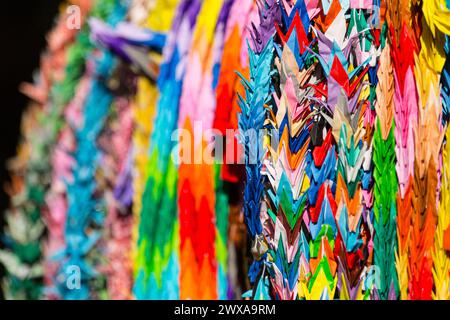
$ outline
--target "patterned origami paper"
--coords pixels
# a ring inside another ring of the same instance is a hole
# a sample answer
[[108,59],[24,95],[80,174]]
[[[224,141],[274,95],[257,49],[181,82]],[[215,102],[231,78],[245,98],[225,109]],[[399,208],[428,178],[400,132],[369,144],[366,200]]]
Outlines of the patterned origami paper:
[[[442,0],[407,1],[353,0],[74,0],[65,2],[49,38],[34,84],[23,84],[20,89],[32,100],[22,119],[22,137],[17,156],[10,162],[11,182],[6,188],[10,198],[0,254],[6,273],[1,285],[7,299],[131,299],[384,300],[449,299],[450,267],[450,127],[450,3]],[[80,6],[80,30],[67,28],[68,5]]]

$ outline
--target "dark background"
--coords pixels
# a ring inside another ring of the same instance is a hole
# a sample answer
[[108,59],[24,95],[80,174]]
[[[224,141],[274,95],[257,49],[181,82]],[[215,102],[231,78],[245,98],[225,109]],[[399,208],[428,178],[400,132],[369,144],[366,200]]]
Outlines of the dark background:
[[0,101],[0,207],[0,220],[2,220],[4,211],[8,204],[8,200],[3,187],[9,177],[5,169],[5,161],[15,155],[18,138],[21,114],[27,104],[28,99],[18,91],[18,87],[22,81],[31,81],[33,72],[39,65],[39,57],[46,44],[46,34],[51,28],[55,18],[58,13],[60,0],[11,0],[2,2],[0,12],[0,61],[1,65],[0,72],[0,86],[1,90]]
[[[17,90],[22,81],[31,81],[33,72],[38,68],[40,55],[46,44],[46,34],[51,28],[59,9],[60,0],[10,0],[1,2],[0,17],[0,94],[0,224],[0,248],[1,246],[1,236],[3,232],[4,212],[10,203],[4,191],[4,186],[9,178],[5,165],[6,160],[14,156],[19,136],[20,121],[22,112],[27,105],[28,99]],[[0,265],[0,281],[1,281],[4,269]],[[0,290],[0,300],[4,297],[1,289]]]

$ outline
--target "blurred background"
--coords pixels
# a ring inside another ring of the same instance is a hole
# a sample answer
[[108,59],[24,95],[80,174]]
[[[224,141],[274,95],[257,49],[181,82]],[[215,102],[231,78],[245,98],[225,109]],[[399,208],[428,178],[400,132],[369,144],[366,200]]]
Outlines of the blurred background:
[[8,178],[5,168],[6,161],[14,155],[19,134],[20,120],[21,114],[27,103],[27,98],[19,92],[18,87],[23,81],[31,81],[33,72],[38,68],[40,55],[45,46],[45,35],[52,26],[61,0],[35,0],[31,1],[5,1],[0,12],[1,56],[1,102],[0,131],[1,137],[0,162],[0,178],[1,182],[0,201],[0,213],[1,215],[9,202],[2,187]]
[[[1,84],[0,147],[0,224],[3,229],[3,214],[8,205],[8,199],[4,190],[4,185],[9,179],[5,166],[8,159],[14,156],[19,135],[20,121],[22,112],[26,106],[28,99],[18,91],[18,86],[25,81],[31,81],[33,72],[38,68],[41,51],[45,48],[45,35],[52,26],[61,0],[43,0],[21,1],[3,1],[0,12],[1,66]],[[0,266],[0,279],[3,272]],[[0,289],[0,300],[3,293]]]

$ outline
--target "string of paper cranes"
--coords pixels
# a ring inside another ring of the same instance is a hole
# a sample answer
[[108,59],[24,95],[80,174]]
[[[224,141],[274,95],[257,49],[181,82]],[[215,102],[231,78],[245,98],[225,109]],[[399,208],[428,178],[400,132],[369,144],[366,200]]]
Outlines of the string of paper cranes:
[[22,120],[22,139],[9,166],[11,182],[6,188],[10,198],[0,252],[0,261],[6,272],[1,286],[7,299],[246,299],[283,300],[352,299],[409,300],[450,299],[450,0],[66,0],[50,34],[35,81],[20,88],[31,100]]

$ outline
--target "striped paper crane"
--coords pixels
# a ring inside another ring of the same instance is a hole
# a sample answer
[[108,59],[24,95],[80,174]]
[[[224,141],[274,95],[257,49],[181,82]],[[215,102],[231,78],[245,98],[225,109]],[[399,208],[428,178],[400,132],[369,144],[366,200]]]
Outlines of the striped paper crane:
[[[326,93],[328,116],[324,111],[322,114],[330,125],[332,134],[336,144],[337,162],[337,169],[335,181],[334,206],[333,214],[337,228],[334,232],[335,242],[334,247],[335,259],[339,266],[339,298],[344,299],[366,299],[369,291],[364,280],[366,276],[366,263],[370,262],[372,237],[371,222],[371,159],[372,153],[371,142],[373,119],[372,104],[370,92],[375,86],[374,78],[372,74],[373,67],[375,41],[374,37],[375,27],[363,28],[362,20],[370,18],[370,11],[352,4],[347,33],[336,36],[326,23],[345,25],[344,10],[336,0],[331,5],[334,20],[318,20],[323,22],[318,25],[323,30],[317,30],[319,45],[319,59],[326,76]],[[356,55],[357,59],[349,60],[352,54]],[[364,37],[358,38],[363,33]]]
[[[367,298],[370,292],[361,278],[366,266],[366,262],[370,264],[371,222],[371,135],[373,131],[373,112],[369,106],[374,103],[371,95],[361,85],[361,80],[368,78],[372,93],[376,86],[373,74],[376,58],[373,53],[376,48],[377,32],[375,28],[369,32],[360,21],[362,17],[377,20],[377,10],[364,10],[372,8],[369,4],[352,4],[348,32],[335,35],[330,25],[347,25],[344,13],[350,8],[343,8],[336,0],[326,8],[321,5],[308,11],[308,15],[304,3],[300,1],[292,5],[285,3],[284,26],[285,32],[279,37],[291,47],[298,65],[302,62],[302,54],[306,44],[314,37],[318,44],[318,53],[314,52],[314,48],[308,50],[318,62],[312,69],[321,69],[326,80],[321,79],[309,84],[316,90],[310,93],[310,99],[316,103],[319,111],[311,130],[307,124],[305,133],[312,132],[312,160],[309,154],[309,167],[299,171],[308,171],[309,184],[308,199],[310,221],[306,221],[308,227],[304,233],[303,246],[310,245],[304,256],[308,258],[308,269],[300,271],[301,290],[300,295],[309,299],[334,298],[337,285],[337,266],[339,261],[340,267],[339,287],[343,298]],[[283,182],[282,174],[273,169],[271,177],[275,191],[269,191],[272,204],[282,203],[277,199],[279,184]],[[278,298],[292,295],[282,277],[278,274]],[[271,119],[282,119],[285,111],[279,105]],[[308,40],[309,19],[313,19],[317,28]],[[278,215],[274,214],[269,202],[267,212],[274,224]],[[325,159],[331,168],[322,172],[322,176],[317,175]],[[351,49],[357,47],[357,61],[349,61]],[[298,139],[306,145],[301,154],[306,155],[310,140]],[[272,150],[272,161],[277,161],[282,157]],[[326,125],[325,120],[330,126],[328,133],[323,133]],[[300,15],[295,16],[295,11],[303,6]],[[305,126],[307,117],[297,125]],[[276,233],[277,225],[267,232]],[[332,148],[332,137],[338,143]],[[357,38],[361,33],[365,34],[366,38]],[[311,271],[311,279],[301,275],[307,275]],[[301,184],[294,184],[298,188],[302,188]],[[312,238],[308,244],[307,235]],[[266,166],[270,169],[270,159]],[[290,126],[297,129],[295,123]],[[337,164],[333,165],[337,155]],[[336,165],[339,171],[333,171]],[[277,259],[282,263],[284,259]],[[324,104],[322,97],[326,99]],[[291,147],[293,142],[289,141]]]
[[[143,198],[143,215],[140,221],[137,247],[135,283],[133,291],[136,299],[176,299],[180,298],[179,285],[179,226],[177,210],[177,165],[171,153],[176,144],[171,138],[171,134],[177,129],[180,98],[187,64],[188,51],[191,45],[192,34],[201,4],[200,0],[184,0],[178,7],[163,53],[163,59],[158,80],[158,88],[160,95],[157,105],[156,117],[151,140],[159,142],[150,145],[148,168],[149,174]],[[159,232],[162,228],[167,232]]]
[[[450,291],[449,286],[449,271],[444,262],[449,260],[444,256],[445,246],[443,242],[443,228],[445,228],[447,215],[439,206],[439,196],[445,204],[447,190],[445,186],[446,163],[441,161],[446,153],[445,148],[440,149],[444,139],[446,128],[445,102],[439,97],[441,73],[445,64],[445,37],[450,35],[450,10],[446,1],[434,0],[436,1],[425,1],[422,5],[423,16],[422,21],[421,49],[419,61],[427,70],[422,70],[421,78],[417,81],[421,88],[420,92],[421,104],[425,107],[430,123],[427,127],[430,141],[432,145],[430,162],[434,162],[436,166],[437,182],[435,195],[429,197],[429,205],[432,206],[434,199],[437,208],[435,222],[434,244],[432,251],[433,268],[432,270],[434,286],[434,291],[431,296],[435,299],[448,299]],[[435,175],[431,164],[429,175]],[[431,299],[427,291],[425,299]],[[427,189],[433,186],[428,184]],[[427,289],[427,285],[421,285]]]
[[[158,32],[154,32],[146,28],[142,28],[128,23],[120,23],[114,30],[99,21],[92,21],[93,32],[95,40],[105,46],[120,56],[124,64],[130,64],[130,68],[141,75],[145,75],[149,80],[156,81],[157,76],[156,71],[157,67],[152,59],[148,54],[154,52],[161,52],[166,42],[166,36]],[[133,75],[130,74],[130,81],[125,80],[127,72],[121,68],[117,69],[115,77],[116,79],[109,82],[119,84],[117,89],[112,89],[116,96],[124,92],[129,91],[128,95],[133,95],[133,80]],[[132,202],[128,197],[133,194],[129,184],[130,178],[130,172],[125,172],[126,184],[119,188],[118,192],[120,197],[125,196],[123,200]],[[141,225],[146,227],[148,217],[147,210],[142,216]],[[153,297],[159,290],[155,284],[148,287],[153,290]],[[148,260],[139,260],[139,263],[145,263],[149,266]],[[144,279],[140,278],[137,282],[141,287]],[[121,278],[126,282],[126,276],[124,272]],[[121,78],[124,78],[125,83],[120,84]],[[141,298],[142,291],[136,292]],[[143,204],[148,204],[146,197]],[[143,288],[147,290],[145,282]],[[133,162],[133,153],[130,159]],[[162,226],[156,225],[157,229]],[[145,192],[144,197],[149,194]],[[147,236],[147,232],[142,235]],[[150,257],[158,259],[157,254],[156,257]],[[168,269],[168,274],[172,271]],[[155,280],[150,277],[150,281]],[[152,200],[151,196],[148,200]],[[130,149],[131,153],[134,150]],[[122,191],[125,194],[121,195]],[[149,188],[148,190],[154,190]],[[127,259],[127,257],[122,258]]]
[[[210,134],[206,134],[202,133],[202,139],[206,145],[206,149],[202,148],[204,157],[203,161],[209,166],[207,171],[213,170],[213,177],[209,183],[206,179],[200,181],[205,182],[205,188],[199,185],[203,199],[207,199],[209,194],[216,194],[213,205],[215,218],[215,253],[216,265],[215,280],[217,283],[217,291],[216,295],[217,299],[226,299],[228,291],[228,279],[226,274],[227,266],[227,249],[226,245],[227,239],[228,220],[229,210],[227,205],[228,201],[228,196],[224,189],[224,185],[218,175],[221,168],[220,161],[217,161],[219,151],[217,146],[212,145],[212,150],[210,144],[216,144],[219,138],[216,133]],[[211,66],[206,67],[209,73],[203,81],[199,96],[199,104],[197,105],[196,118],[201,119],[202,126],[202,130],[212,130],[216,113],[216,99],[215,95],[217,87],[218,72],[221,68],[225,36],[230,15],[230,11],[234,3],[234,0],[228,0],[223,3],[217,21],[210,61]],[[194,148],[196,138],[194,134]],[[198,242],[202,241],[200,236]]]
[[[277,73],[280,77],[280,88],[281,96],[274,95],[277,107],[276,115],[272,111],[268,121],[273,122],[274,138],[278,146],[269,147],[270,161],[266,161],[266,169],[271,187],[268,191],[267,201],[267,212],[273,223],[272,236],[269,241],[269,254],[274,261],[270,268],[271,280],[275,297],[281,299],[296,299],[298,294],[298,273],[303,271],[307,266],[309,254],[305,234],[302,230],[306,227],[303,222],[307,203],[307,194],[309,183],[307,172],[309,149],[309,133],[312,123],[312,117],[308,95],[311,91],[310,87],[304,87],[310,82],[315,65],[306,65],[306,49],[309,45],[309,41],[306,37],[306,32],[309,28],[309,19],[305,23],[301,21],[299,13],[302,8],[294,7],[288,18],[285,6],[281,11],[284,23],[291,26],[285,35],[279,28],[278,33],[282,39],[283,51],[280,58],[281,65],[277,64]],[[288,24],[289,19],[292,23]]]
[[418,123],[416,128],[415,151],[415,170],[412,227],[410,265],[411,274],[409,295],[411,299],[431,299],[433,287],[433,260],[432,256],[438,213],[437,209],[439,196],[438,186],[440,178],[440,167],[439,155],[445,132],[443,132],[441,123],[442,111],[442,103],[439,97],[439,75],[445,63],[444,52],[444,44],[445,40],[443,32],[448,33],[450,30],[445,17],[450,17],[450,11],[441,5],[440,1],[425,1],[422,5],[423,18],[421,22],[422,30],[420,37],[421,49],[416,61],[415,75],[417,83],[419,102]]
[[376,127],[374,135],[373,148],[374,176],[374,226],[375,230],[374,241],[374,263],[379,269],[379,286],[375,288],[377,296],[382,300],[391,299],[396,299],[398,295],[398,279],[395,264],[395,253],[397,249],[396,203],[398,183],[395,165],[396,163],[394,126],[394,76],[389,42],[382,48],[379,62],[375,109],[377,114]]
[[[95,176],[98,163],[99,152],[96,141],[102,129],[112,101],[112,95],[104,80],[108,78],[116,60],[110,52],[103,50],[99,52],[101,57],[95,61],[95,68],[90,91],[85,102],[82,127],[76,131],[76,150],[74,154],[73,181],[69,183],[67,191],[68,205],[66,223],[66,243],[60,254],[62,263],[58,271],[57,282],[57,293],[64,299],[77,299],[100,298],[103,293],[97,286],[102,287],[100,274],[96,269],[96,253],[94,247],[101,235],[96,226],[102,226],[104,218],[102,204],[96,197],[95,192],[97,187]],[[112,10],[108,18],[108,22],[113,25],[117,24],[124,16],[127,8],[119,1],[113,0],[109,5]]]
[[306,277],[309,272],[309,263],[310,249],[307,240],[310,236],[307,224],[308,219],[306,211],[310,179],[316,182],[318,177],[310,173],[307,169],[310,163],[309,134],[312,126],[313,114],[310,108],[309,96],[314,90],[308,85],[315,69],[315,64],[308,60],[310,41],[307,37],[310,22],[306,12],[306,7],[302,1],[298,1],[292,8],[285,2],[281,8],[281,22],[277,27],[277,33],[281,40],[282,52],[278,50],[278,56],[276,60],[277,74],[280,78],[280,94],[274,92],[275,109],[269,113],[268,119],[271,124],[271,147],[269,147],[269,157],[265,162],[270,187],[267,191],[267,213],[269,218],[266,223],[270,229],[267,238],[269,242],[269,272],[273,289],[273,296],[278,299],[295,299],[299,296],[303,297],[311,294],[305,287]]
[[66,221],[67,203],[67,184],[73,181],[72,171],[74,166],[74,159],[72,155],[75,150],[75,131],[81,128],[82,122],[82,117],[85,100],[90,90],[93,65],[92,64],[87,66],[85,74],[78,84],[75,96],[65,109],[65,116],[67,120],[67,125],[61,131],[57,142],[54,148],[52,158],[52,183],[46,195],[46,201],[48,210],[45,216],[47,223],[47,245],[45,253],[46,283],[47,291],[46,296],[50,299],[57,298],[53,289],[55,285],[56,274],[59,267],[59,261],[54,259],[55,254],[62,250],[65,244],[65,237],[64,233]]
[[435,299],[450,300],[450,259],[448,253],[450,250],[450,217],[449,213],[450,203],[450,160],[449,156],[450,138],[450,125],[449,127],[450,114],[449,110],[450,104],[450,72],[450,49],[449,36],[446,36],[445,53],[446,51],[446,61],[441,76],[442,118],[444,129],[447,127],[445,141],[442,150],[442,157],[441,161],[442,165],[440,190],[441,190],[440,202],[438,214],[438,219],[437,230],[435,238],[435,248],[433,254],[435,290],[433,297]]
[[[100,267],[107,277],[107,288],[108,298],[114,300],[132,299],[132,261],[131,257],[132,239],[131,193],[127,192],[118,192],[118,189],[129,189],[131,182],[130,175],[131,145],[133,125],[130,98],[126,93],[117,92],[117,97],[114,101],[103,132],[98,141],[101,151],[101,163],[97,175],[97,183],[103,192],[102,196],[105,200],[107,209],[102,240],[107,262]],[[124,69],[119,67],[122,82],[127,82],[130,76],[124,76]],[[120,184],[129,184],[126,187]]]
[[[133,235],[134,243],[137,243],[139,236],[140,219],[143,214],[142,201],[145,199],[143,195],[147,181],[151,136],[155,119],[156,104],[158,99],[158,89],[155,83],[146,76],[139,76],[137,80],[137,91],[134,102],[132,106],[134,120],[133,143],[133,208],[134,224]],[[129,12],[129,16],[132,23],[140,27],[148,29],[156,33],[166,33],[170,30],[177,6],[180,0],[132,0]],[[150,60],[157,63],[161,60],[161,56],[160,52],[154,51],[149,54]],[[133,246],[133,260],[136,262],[138,253],[136,246]],[[134,271],[137,272],[138,266],[134,263]]]
[[[74,148],[70,146],[76,140],[74,136],[77,129],[80,129],[84,104],[91,86],[91,70],[94,66],[88,64],[86,57],[95,49],[89,38],[89,29],[85,24],[77,36],[76,41],[68,50],[67,62],[64,79],[52,88],[53,93],[50,104],[47,129],[52,133],[47,136],[48,149],[52,148],[60,134],[61,143],[69,143],[69,149],[55,149],[52,155],[54,161],[59,161],[58,165],[53,161],[55,170],[64,170],[64,175],[54,177],[60,180],[51,187],[61,187],[62,194],[54,194],[52,188],[47,195],[48,214],[47,218],[47,227],[49,231],[49,252],[46,252],[46,264],[50,268],[46,282],[46,297],[51,298],[62,298],[57,290],[58,282],[58,270],[62,263],[60,254],[66,245],[65,231],[67,218],[68,203],[67,196],[69,183],[73,182],[73,176],[71,172],[75,165],[73,157]],[[111,10],[111,2],[99,3],[95,2],[87,17],[97,17],[103,19],[107,17]],[[69,123],[63,131],[63,115],[69,118],[73,118],[73,122]],[[53,234],[58,235],[60,243],[56,243],[57,248],[52,248]],[[64,166],[65,157],[71,158],[69,167],[62,168],[58,166]]]
[[[237,97],[237,93],[243,94],[243,89],[239,80],[238,74],[248,78],[248,59],[247,44],[246,40],[250,38],[250,27],[251,23],[257,23],[257,7],[254,0],[243,0],[245,1],[234,2],[230,10],[224,41],[224,47],[220,67],[216,92],[216,112],[214,122],[214,128],[220,130],[222,136],[226,137],[228,129],[236,130],[238,126],[237,121],[237,115],[239,111],[239,107]],[[231,141],[225,141],[226,145],[223,156],[224,164],[221,170],[222,180],[232,183],[239,184],[242,177],[240,167],[235,165],[239,157],[235,139]],[[231,160],[235,161],[232,163],[227,163]]]
[[[214,158],[213,164],[214,170],[213,185],[215,196],[215,206],[214,204],[216,228],[215,245],[217,264],[216,280],[217,282],[217,299],[225,300],[230,297],[230,291],[229,278],[227,274],[228,268],[228,239],[229,217],[231,208],[228,207],[229,197],[224,182],[221,178],[222,166],[222,161],[218,154],[223,151],[223,143],[218,145],[222,146],[222,150],[217,150],[219,146],[213,146],[214,149],[210,150],[210,158]],[[225,48],[228,27],[230,23],[231,11],[236,1],[225,2],[221,10],[216,30],[216,37],[219,37],[215,41],[211,75],[212,79],[204,82],[203,89],[201,95],[204,99],[198,108],[205,109],[211,104],[214,106],[210,112],[214,112],[212,119],[208,121],[208,130],[215,130],[215,120],[217,117],[217,100],[216,95],[220,73],[222,68],[223,52]],[[207,141],[215,143],[222,142],[222,137],[215,131],[212,138],[210,135],[205,137]]]
[[[154,51],[160,52],[166,41],[166,36],[158,32],[154,32],[148,29],[138,27],[128,23],[120,23],[114,30],[98,20],[91,21],[91,26],[93,30],[93,37],[101,44],[114,52],[121,57],[122,63],[129,64],[129,66],[134,72],[147,77],[152,81],[156,81],[157,76],[156,72],[157,67],[148,54]],[[128,91],[128,95],[134,95],[133,82],[133,75],[129,75],[130,79],[126,80],[128,72],[123,67],[117,69],[113,78],[110,82],[119,88],[112,89],[116,96]],[[120,198],[125,197],[124,201],[132,203],[132,199],[129,198],[133,191],[130,184],[131,180],[130,171],[125,171],[125,184],[116,190]],[[142,216],[141,225],[147,227],[148,218],[147,211]],[[144,209],[147,209],[148,200],[152,200],[152,197],[146,197],[144,203],[146,205]],[[141,259],[138,263],[144,263],[149,266],[148,260]],[[153,294],[159,291],[157,287],[152,285]],[[141,286],[144,279],[140,278],[137,282]],[[147,232],[139,235],[148,236]],[[126,79],[122,79],[125,83],[121,84],[121,77]],[[154,228],[160,228],[160,225],[155,225]],[[142,291],[137,293],[141,298]],[[130,154],[133,163],[133,153]],[[144,196],[149,196],[146,192]],[[168,234],[163,234],[164,238]],[[152,191],[155,189],[147,188]],[[155,195],[152,192],[150,196]],[[144,231],[153,231],[148,229]],[[170,137],[169,133],[166,137]],[[156,255],[156,259],[160,258]],[[169,269],[168,273],[172,272]],[[146,290],[146,284],[144,284]],[[154,222],[154,220],[149,221]],[[139,267],[143,264],[137,266]]]
[[[226,184],[232,196],[226,204],[221,204],[219,199],[224,197],[216,196],[216,212],[218,229],[222,230],[220,237],[217,237],[217,247],[223,246],[229,248],[220,250],[223,254],[219,256],[218,274],[227,274],[230,282],[230,293],[227,298],[240,298],[244,284],[241,277],[246,276],[246,267],[237,261],[247,258],[242,254],[246,247],[245,237],[241,236],[245,227],[243,223],[242,200],[240,193],[242,189],[243,175],[243,166],[238,164],[242,156],[241,151],[238,147],[237,135],[230,136],[229,132],[236,132],[238,127],[237,116],[239,109],[237,93],[243,94],[243,89],[239,80],[239,74],[248,77],[248,56],[246,39],[250,38],[250,30],[249,26],[257,21],[257,6],[253,0],[246,0],[242,1],[234,1],[230,11],[224,37],[224,45],[220,65],[220,71],[217,75],[216,100],[216,108],[213,128],[220,131],[220,138],[224,141],[223,164],[217,166],[216,190],[222,190]],[[228,268],[227,263],[232,267]]]
[[[410,277],[410,272],[408,260],[411,234],[410,228],[413,209],[412,205],[414,173],[414,130],[417,119],[417,94],[414,73],[414,57],[418,50],[412,31],[405,20],[390,18],[393,14],[387,15],[391,37],[391,52],[394,77],[395,134],[396,148],[396,167],[398,183],[397,206],[397,227],[398,249],[395,256],[400,294],[400,299],[404,300],[408,299],[408,285]],[[408,6],[402,3],[396,4],[405,10],[403,19],[408,19]],[[391,7],[395,9],[395,2]]]
[[221,223],[216,220],[216,192],[214,168],[210,154],[208,157],[210,138],[204,133],[212,128],[215,112],[215,102],[213,80],[213,69],[220,60],[222,51],[225,27],[232,1],[204,2],[200,11],[193,37],[193,44],[189,53],[188,64],[186,71],[185,80],[180,101],[180,110],[178,122],[178,127],[183,130],[182,134],[181,149],[182,157],[179,168],[178,193],[178,205],[180,224],[180,299],[217,299],[219,291],[224,284],[218,283],[217,272],[217,253],[216,240],[217,235],[216,223]]
[[[352,117],[347,120],[353,131],[353,137],[347,141],[347,161],[349,165],[346,174],[341,175],[347,179],[347,190],[344,194],[346,198],[348,193],[347,208],[349,215],[349,229],[352,228],[355,245],[351,251],[347,246],[346,258],[351,290],[356,294],[353,299],[367,299],[372,286],[372,276],[379,277],[379,271],[376,266],[372,269],[373,260],[377,258],[377,249],[381,256],[384,250],[382,242],[375,242],[374,236],[376,232],[374,212],[372,208],[374,199],[374,157],[373,153],[374,145],[373,136],[375,128],[375,107],[376,91],[378,80],[376,76],[380,41],[379,10],[375,2],[373,6],[366,2],[365,6],[360,7],[354,4],[351,8],[351,15],[348,34],[360,38],[354,53],[358,57],[353,64],[355,68],[352,73],[359,69],[354,76],[359,77],[366,82],[353,90],[359,90],[349,95],[349,106],[356,102],[356,109],[349,108]],[[339,202],[339,172],[338,174],[336,201]],[[360,204],[361,208],[358,209],[357,198],[361,197]],[[358,219],[359,211],[361,209],[361,217]],[[338,173],[340,158],[339,154],[338,165]],[[356,25],[353,29],[350,25]]]
[[246,184],[244,188],[243,205],[244,219],[251,242],[252,252],[254,260],[249,269],[249,279],[254,288],[244,295],[258,300],[270,299],[268,274],[265,270],[264,264],[267,254],[267,242],[263,234],[263,227],[260,216],[264,194],[264,178],[261,173],[266,150],[264,143],[264,129],[266,114],[266,104],[271,100],[272,88],[271,83],[274,72],[271,70],[274,57],[274,49],[273,36],[275,32],[275,24],[280,18],[280,12],[277,2],[270,0],[258,2],[259,25],[252,25],[252,38],[253,48],[248,43],[249,67],[249,81],[241,76],[241,81],[245,91],[245,96],[238,93],[239,105],[242,112],[238,115],[239,141],[244,149],[244,153],[246,177]]
[[450,300],[450,291],[449,287],[450,283],[450,259],[448,256],[448,251],[450,251],[450,217],[448,208],[450,207],[449,188],[450,190],[450,169],[449,165],[450,161],[450,130],[447,129],[446,140],[443,148],[442,159],[443,166],[442,171],[441,197],[435,239],[435,247],[433,253],[433,260],[434,264],[433,269],[433,274],[435,289],[432,297],[436,300]]

